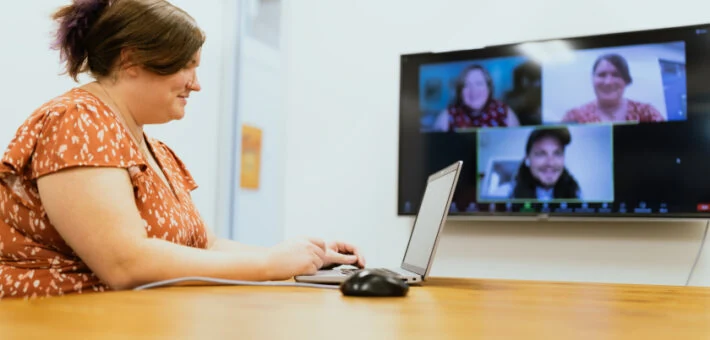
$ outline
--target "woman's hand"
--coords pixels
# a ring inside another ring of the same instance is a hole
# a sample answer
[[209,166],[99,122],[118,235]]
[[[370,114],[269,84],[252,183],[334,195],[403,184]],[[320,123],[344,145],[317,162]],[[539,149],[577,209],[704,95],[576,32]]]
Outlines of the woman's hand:
[[353,265],[362,268],[365,266],[365,260],[364,258],[356,247],[350,244],[343,242],[330,242],[326,245],[325,258],[323,266],[326,267],[334,265],[347,264]]
[[283,242],[267,250],[266,263],[266,275],[269,280],[282,280],[289,279],[295,275],[310,274],[314,274],[323,266],[326,255],[326,246],[324,241],[316,239],[299,239]]
[[282,280],[289,279],[297,275],[310,275],[314,274],[321,268],[337,265],[348,264],[363,268],[365,265],[365,260],[356,247],[350,244],[343,242],[332,242],[326,243],[320,239],[310,238],[308,239],[300,239],[284,242],[267,250],[266,273],[268,280]]

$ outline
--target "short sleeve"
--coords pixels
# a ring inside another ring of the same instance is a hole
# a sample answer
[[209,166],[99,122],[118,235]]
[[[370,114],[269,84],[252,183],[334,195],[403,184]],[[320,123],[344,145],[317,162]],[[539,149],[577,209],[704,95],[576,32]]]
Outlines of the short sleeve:
[[649,104],[645,104],[644,107],[642,116],[643,116],[642,120],[644,121],[655,122],[661,122],[665,121],[665,119],[663,115],[653,106]]
[[563,123],[587,123],[596,121],[596,120],[592,112],[593,112],[597,109],[589,105],[584,105],[584,106],[573,108],[566,112],[561,121]]
[[50,108],[36,137],[36,144],[31,163],[31,177],[35,178],[67,168],[81,166],[108,167],[116,167],[127,168],[138,164],[146,165],[138,156],[138,151],[133,144],[114,114],[97,102],[77,99],[73,102],[60,105],[55,108]]
[[576,112],[573,108],[572,110],[567,111],[564,115],[561,121],[563,123],[572,123],[576,122]]

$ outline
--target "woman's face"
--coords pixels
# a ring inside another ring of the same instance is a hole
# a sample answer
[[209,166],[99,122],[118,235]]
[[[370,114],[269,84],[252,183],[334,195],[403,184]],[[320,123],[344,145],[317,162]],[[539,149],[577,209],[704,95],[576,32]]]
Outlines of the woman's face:
[[540,139],[533,144],[527,158],[532,176],[540,182],[546,187],[553,187],[561,176],[564,168],[564,149],[560,142],[556,138],[547,136]]
[[482,71],[477,69],[475,69],[468,72],[464,80],[464,86],[461,92],[461,96],[464,103],[471,108],[475,110],[481,110],[489,98],[490,91],[487,85],[485,77]]
[[135,97],[138,99],[136,105],[140,105],[135,111],[143,113],[140,117],[136,117],[137,121],[142,124],[151,124],[164,123],[173,120],[179,120],[184,116],[188,98],[192,91],[199,91],[201,87],[197,78],[196,70],[199,65],[201,53],[199,50],[190,62],[182,69],[176,73],[166,76],[153,74],[145,70],[134,88]]
[[623,97],[624,91],[627,84],[626,83],[617,69],[613,64],[606,60],[600,61],[595,70],[593,76],[593,85],[597,99],[601,102],[619,102]]

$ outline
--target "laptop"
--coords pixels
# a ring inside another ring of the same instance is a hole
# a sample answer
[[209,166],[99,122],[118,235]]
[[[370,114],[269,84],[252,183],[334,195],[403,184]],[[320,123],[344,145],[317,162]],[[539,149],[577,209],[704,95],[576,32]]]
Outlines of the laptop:
[[[456,187],[463,162],[458,161],[429,176],[427,182],[425,190],[410,236],[400,268],[365,268],[369,269],[377,269],[392,272],[410,284],[418,284],[425,280],[428,276],[444,224],[446,220],[454,191]],[[342,266],[333,269],[321,270],[312,275],[301,275],[293,277],[295,281],[309,283],[340,284],[351,275],[360,269],[349,266]]]

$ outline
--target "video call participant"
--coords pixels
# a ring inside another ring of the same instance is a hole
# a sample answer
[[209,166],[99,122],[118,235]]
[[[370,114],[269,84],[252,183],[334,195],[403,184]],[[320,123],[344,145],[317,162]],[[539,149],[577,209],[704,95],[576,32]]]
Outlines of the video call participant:
[[592,79],[596,100],[568,111],[563,118],[562,122],[588,123],[633,121],[642,122],[660,122],[665,120],[658,110],[649,104],[625,98],[624,94],[626,87],[632,83],[632,79],[627,61],[621,56],[617,54],[607,54],[599,57],[593,65]]
[[486,69],[479,65],[471,65],[463,70],[456,82],[455,96],[453,102],[438,115],[433,127],[434,131],[446,132],[458,129],[481,127],[495,127],[516,126],[520,125],[518,118],[511,108],[503,102],[493,98],[494,88],[492,78]]
[[518,170],[511,198],[516,199],[534,199],[539,200],[564,199],[581,199],[581,190],[578,183],[565,167],[565,147],[571,143],[571,136],[569,130],[565,127],[559,128],[545,128],[532,131],[526,144],[525,157]]

